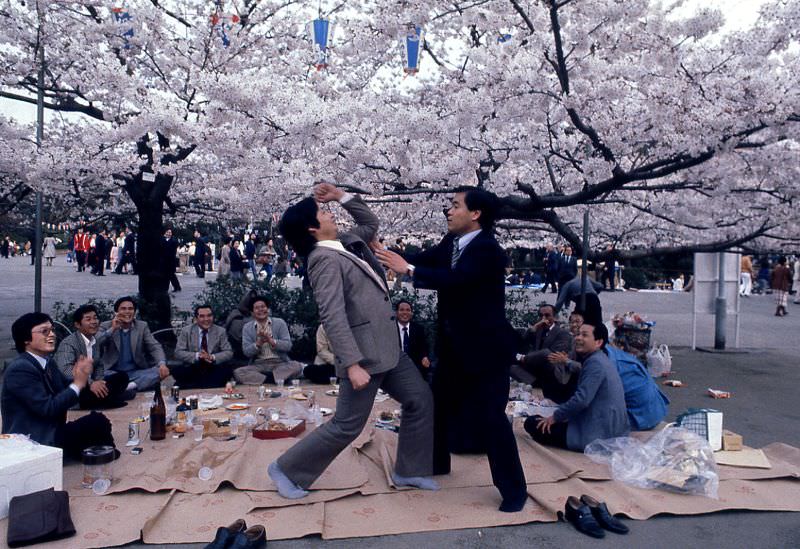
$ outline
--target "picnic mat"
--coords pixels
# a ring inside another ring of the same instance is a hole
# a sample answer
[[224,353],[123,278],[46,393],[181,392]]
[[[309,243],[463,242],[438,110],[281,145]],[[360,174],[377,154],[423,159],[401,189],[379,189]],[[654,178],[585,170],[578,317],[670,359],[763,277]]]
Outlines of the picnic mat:
[[[613,512],[620,512],[636,520],[659,514],[691,515],[732,509],[800,511],[800,449],[777,442],[763,448],[773,468],[761,469],[720,466],[719,499],[673,494],[665,491],[637,489],[612,480],[607,466],[594,463],[583,454],[545,447],[534,442],[524,431],[519,419],[514,423],[518,447],[527,478],[530,499],[521,513],[499,513],[500,496],[492,484],[485,456],[453,455],[452,474],[438,478],[443,490],[436,492],[393,488],[390,478],[397,445],[397,433],[376,427],[374,420],[381,410],[393,410],[399,405],[391,400],[379,403],[361,436],[321,476],[310,495],[299,502],[280,498],[266,475],[266,466],[297,439],[261,441],[244,434],[231,441],[204,440],[196,443],[189,437],[150,442],[145,429],[141,434],[143,453],[135,457],[122,447],[129,420],[139,414],[139,403],[105,413],[111,418],[123,455],[115,464],[115,480],[108,494],[99,497],[80,486],[81,464],[70,464],[64,467],[64,487],[70,492],[71,512],[78,533],[74,537],[48,544],[60,548],[90,548],[120,545],[141,539],[146,543],[209,542],[218,528],[242,517],[250,524],[265,524],[269,539],[291,539],[311,535],[334,539],[554,521],[568,495],[590,494],[608,503]],[[202,482],[196,474],[200,466],[212,467],[213,478]],[[0,546],[4,545],[7,525],[5,520],[0,521]],[[321,405],[333,407],[336,400],[321,398]],[[272,399],[267,405],[280,407],[280,399]]]

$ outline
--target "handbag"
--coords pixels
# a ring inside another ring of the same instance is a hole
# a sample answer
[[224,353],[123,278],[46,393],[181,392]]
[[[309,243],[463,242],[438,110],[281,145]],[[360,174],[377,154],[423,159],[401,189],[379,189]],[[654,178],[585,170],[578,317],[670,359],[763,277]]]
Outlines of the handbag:
[[9,503],[7,542],[9,547],[19,547],[69,537],[75,534],[76,530],[71,519],[69,507],[69,494],[65,491],[58,491],[51,488],[40,491],[13,497]]

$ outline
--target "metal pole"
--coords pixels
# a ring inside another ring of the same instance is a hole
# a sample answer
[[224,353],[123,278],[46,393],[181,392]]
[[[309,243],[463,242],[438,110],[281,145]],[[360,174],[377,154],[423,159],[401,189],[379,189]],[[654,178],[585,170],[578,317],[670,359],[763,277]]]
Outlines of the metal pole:
[[588,209],[584,212],[583,221],[583,236],[582,259],[581,285],[580,306],[581,311],[585,313],[586,301],[586,292],[588,272],[588,266],[587,262],[588,258],[589,238],[589,212]]
[[[41,312],[42,306],[42,193],[40,189],[36,193],[35,236],[33,246],[35,255],[34,306],[35,312]],[[41,147],[43,136],[44,112],[44,77],[45,73],[44,48],[42,29],[42,19],[40,11],[39,21],[38,62],[39,66],[37,88],[37,116],[36,139],[37,148]]]
[[718,266],[718,288],[717,297],[715,303],[715,339],[714,348],[718,350],[724,350],[726,343],[726,309],[725,286],[725,251],[719,253]]

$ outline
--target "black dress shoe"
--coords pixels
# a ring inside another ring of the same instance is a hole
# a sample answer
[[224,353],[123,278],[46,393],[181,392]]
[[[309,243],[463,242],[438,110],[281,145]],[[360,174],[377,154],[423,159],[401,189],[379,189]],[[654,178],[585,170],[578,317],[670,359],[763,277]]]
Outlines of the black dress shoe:
[[588,495],[582,495],[579,501],[588,506],[598,524],[605,529],[620,534],[628,534],[629,528],[610,513],[605,502],[600,502]]
[[231,546],[231,543],[236,540],[236,536],[244,532],[247,526],[243,519],[238,519],[233,523],[226,527],[219,527],[217,531],[215,539],[204,548],[207,549],[225,549]]
[[591,509],[574,496],[569,496],[565,504],[565,517],[568,522],[572,523],[577,530],[594,538],[605,538],[605,532],[597,522],[592,514]]
[[261,549],[267,546],[266,533],[264,526],[260,525],[256,525],[247,529],[246,531],[238,533],[233,540],[234,541],[227,546],[227,549]]

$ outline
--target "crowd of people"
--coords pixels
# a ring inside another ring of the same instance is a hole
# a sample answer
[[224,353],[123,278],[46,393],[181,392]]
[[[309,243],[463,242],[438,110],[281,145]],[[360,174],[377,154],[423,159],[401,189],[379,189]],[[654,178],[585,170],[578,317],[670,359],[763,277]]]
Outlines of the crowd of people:
[[[74,332],[57,344],[52,319],[43,313],[27,313],[13,323],[12,333],[19,356],[7,367],[1,396],[3,433],[26,433],[39,442],[62,447],[72,457],[91,444],[113,444],[109,422],[98,410],[114,407],[168,380],[185,389],[222,387],[230,380],[253,385],[276,383],[302,377],[313,383],[340,382],[335,415],[271,463],[267,472],[282,496],[292,499],[305,497],[314,481],[363,430],[379,388],[402,404],[402,419],[392,484],[438,490],[434,476],[450,473],[452,452],[486,453],[494,483],[501,495],[500,511],[519,512],[527,499],[526,478],[506,411],[511,378],[538,388],[557,405],[552,417],[530,416],[523,427],[536,442],[579,452],[593,440],[624,436],[632,430],[652,429],[666,416],[668,402],[639,360],[610,345],[598,293],[610,287],[598,281],[587,286],[581,297],[580,270],[568,246],[561,257],[550,247],[548,285],[559,293],[556,301],[538,306],[537,322],[520,334],[505,317],[505,253],[492,235],[498,200],[491,193],[473,188],[458,189],[447,212],[448,232],[436,246],[415,254],[385,247],[377,238],[378,220],[362,200],[326,182],[316,185],[314,195],[286,209],[279,226],[283,238],[304,260],[320,319],[316,335],[317,353],[310,365],[291,359],[292,337],[286,321],[271,314],[269,299],[250,289],[226,319],[216,319],[210,303],[195,306],[192,323],[180,330],[172,360],[137,314],[136,300],[128,295],[115,300],[113,318],[101,323],[95,306],[84,304],[73,313]],[[226,239],[221,250],[230,258],[230,276],[259,276],[279,256],[271,239],[258,246],[255,234],[244,243]],[[430,338],[423,325],[415,322],[412,302],[402,299],[392,304],[385,272],[389,271],[421,288],[437,291],[436,337]],[[78,228],[73,249],[79,266],[90,266],[91,237]],[[337,201],[353,218],[356,227],[343,233],[324,204]],[[131,233],[109,236],[102,231],[93,237],[96,258],[99,239],[115,243],[123,250],[116,263],[126,269],[125,247]],[[199,277],[204,273],[208,248],[200,232],[196,233],[193,264]],[[165,268],[173,270],[176,244],[169,229],[164,232]],[[66,411],[75,406],[93,412],[67,424]],[[559,311],[570,307],[575,302],[565,326],[558,323]],[[604,280],[613,288],[613,272]]]

